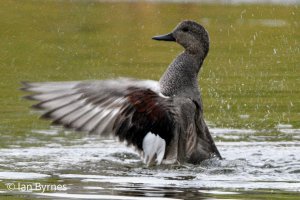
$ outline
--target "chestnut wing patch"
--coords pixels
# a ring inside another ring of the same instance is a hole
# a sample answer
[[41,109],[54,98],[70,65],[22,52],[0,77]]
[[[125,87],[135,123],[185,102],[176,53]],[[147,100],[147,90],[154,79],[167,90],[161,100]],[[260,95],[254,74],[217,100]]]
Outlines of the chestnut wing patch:
[[170,98],[165,98],[160,96],[156,93],[149,89],[144,89],[133,87],[128,88],[129,91],[126,96],[128,103],[123,105],[120,110],[120,113],[117,118],[115,122],[114,127],[115,134],[119,137],[121,141],[127,141],[128,145],[132,145],[136,146],[139,150],[143,150],[143,140],[146,135],[150,132],[154,134],[159,136],[166,141],[166,145],[171,141],[176,123],[176,119],[172,99]]

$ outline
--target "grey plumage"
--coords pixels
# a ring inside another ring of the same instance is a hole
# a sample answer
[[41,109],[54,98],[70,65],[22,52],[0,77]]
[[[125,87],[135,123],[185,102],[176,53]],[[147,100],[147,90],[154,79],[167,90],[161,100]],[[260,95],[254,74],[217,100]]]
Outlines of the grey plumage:
[[214,156],[221,158],[203,118],[203,108],[197,78],[200,68],[209,50],[209,39],[207,31],[200,25],[192,21],[183,21],[169,34],[152,38],[158,40],[175,41],[186,49],[170,65],[159,81],[130,79],[124,78],[113,80],[89,81],[61,82],[31,83],[23,83],[23,90],[34,93],[26,97],[40,102],[33,107],[46,111],[43,117],[52,119],[54,124],[60,124],[67,128],[104,135],[113,135],[136,147],[144,158],[144,162],[148,165],[165,163],[170,164],[177,162],[188,162],[196,164]]

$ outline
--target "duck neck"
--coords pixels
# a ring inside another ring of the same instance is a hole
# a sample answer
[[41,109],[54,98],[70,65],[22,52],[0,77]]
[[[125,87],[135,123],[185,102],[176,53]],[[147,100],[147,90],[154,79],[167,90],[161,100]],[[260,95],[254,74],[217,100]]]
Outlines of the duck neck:
[[168,96],[172,96],[176,95],[185,96],[192,98],[194,97],[198,99],[200,93],[198,85],[198,74],[204,59],[204,56],[198,55],[186,50],[176,57],[176,58],[169,66],[159,81],[162,94]]

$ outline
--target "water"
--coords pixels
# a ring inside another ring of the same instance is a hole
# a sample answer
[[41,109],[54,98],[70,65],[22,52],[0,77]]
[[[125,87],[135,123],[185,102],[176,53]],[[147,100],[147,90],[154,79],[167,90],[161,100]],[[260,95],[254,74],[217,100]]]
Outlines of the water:
[[[180,199],[299,199],[300,191],[300,135],[299,46],[299,5],[269,5],[257,4],[225,5],[221,4],[135,3],[98,3],[94,1],[4,1],[0,9],[0,69],[1,73],[0,88],[0,199]],[[50,126],[48,122],[38,119],[38,113],[29,109],[30,103],[19,98],[24,94],[17,89],[21,80],[41,81],[52,81],[114,78],[119,76],[158,79],[171,61],[182,49],[175,44],[156,42],[149,39],[154,35],[167,33],[182,19],[193,19],[204,25],[209,30],[211,41],[211,49],[203,67],[199,81],[202,91],[206,119],[224,160],[209,160],[197,166],[187,164],[147,168],[132,149],[111,139],[105,139]]]
[[[15,189],[10,192],[2,188],[2,194],[32,198],[40,198],[97,199],[170,199],[180,199],[185,198],[196,199],[200,197],[204,199],[228,197],[236,199],[243,198],[247,195],[256,195],[256,199],[270,195],[277,195],[293,199],[299,197],[300,187],[300,147],[299,138],[289,142],[285,141],[268,142],[260,137],[269,137],[260,132],[260,136],[245,140],[241,139],[248,135],[250,137],[254,135],[254,130],[224,129],[211,129],[220,140],[236,139],[240,142],[216,142],[225,160],[207,160],[199,166],[185,164],[180,166],[161,166],[148,168],[143,165],[138,156],[133,150],[113,140],[105,140],[95,137],[83,137],[66,144],[62,137],[51,134],[51,141],[36,140],[34,144],[40,144],[34,147],[20,147],[23,145],[0,149],[1,158],[0,163],[1,168],[0,177],[2,184],[14,184]],[[63,185],[62,190],[43,193],[39,190],[31,192],[18,190],[18,183],[26,185],[35,184],[49,185]],[[293,130],[292,136],[299,136],[299,130]],[[41,130],[36,132],[48,134],[48,130]]]

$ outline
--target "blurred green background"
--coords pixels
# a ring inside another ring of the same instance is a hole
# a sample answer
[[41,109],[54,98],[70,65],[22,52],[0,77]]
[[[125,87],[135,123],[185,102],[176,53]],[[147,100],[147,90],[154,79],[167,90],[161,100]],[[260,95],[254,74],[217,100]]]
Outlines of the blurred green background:
[[158,80],[169,64],[183,49],[175,43],[151,41],[152,36],[170,32],[181,20],[192,19],[204,25],[210,34],[211,45],[210,51],[199,76],[199,84],[202,89],[205,117],[213,126],[268,130],[276,130],[277,124],[290,124],[295,128],[300,128],[300,48],[299,9],[297,5],[284,6],[276,5],[228,5],[183,3],[182,4],[146,3],[101,3],[93,1],[29,1],[7,0],[1,2],[0,15],[0,70],[1,74],[0,87],[0,134],[19,136],[32,129],[47,128],[49,122],[37,120],[38,115],[30,115],[29,107],[31,103],[21,99],[23,93],[18,90],[20,81],[61,81],[95,79],[108,79],[122,76]]

